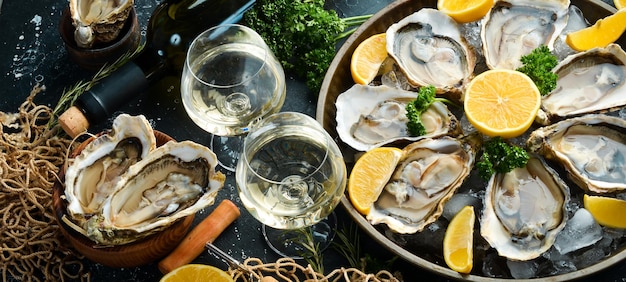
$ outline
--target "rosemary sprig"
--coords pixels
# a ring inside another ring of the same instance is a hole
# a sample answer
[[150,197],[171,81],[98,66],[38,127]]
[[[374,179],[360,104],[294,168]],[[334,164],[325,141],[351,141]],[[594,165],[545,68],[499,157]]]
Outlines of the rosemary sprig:
[[384,261],[377,255],[371,255],[368,253],[363,254],[361,250],[360,235],[357,227],[355,223],[351,223],[348,229],[344,225],[341,230],[337,230],[337,235],[338,241],[333,241],[331,245],[333,249],[343,256],[347,260],[351,267],[356,268],[366,273],[376,273],[381,270],[386,270],[390,269],[392,265],[399,256],[395,256],[388,260]]
[[298,235],[294,237],[294,242],[300,245],[304,249],[300,254],[303,258],[312,268],[312,269],[318,273],[324,274],[323,257],[322,252],[320,248],[320,244],[315,242],[313,235],[312,227],[310,227],[293,230]]
[[58,102],[53,111],[53,115],[48,122],[47,127],[49,130],[55,127],[58,123],[58,117],[73,105],[80,95],[89,90],[100,81],[112,73],[139,54],[143,49],[145,45],[144,43],[138,45],[135,50],[130,50],[110,64],[106,64],[100,68],[90,81],[85,81],[83,80],[78,82],[71,87],[64,90]]

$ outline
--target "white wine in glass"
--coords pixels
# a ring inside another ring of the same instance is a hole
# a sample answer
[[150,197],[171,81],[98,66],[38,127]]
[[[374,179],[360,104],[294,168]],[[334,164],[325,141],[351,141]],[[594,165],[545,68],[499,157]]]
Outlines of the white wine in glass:
[[[327,218],[338,204],[344,192],[347,178],[345,165],[342,154],[334,141],[316,120],[306,115],[292,112],[280,112],[267,117],[254,126],[244,140],[243,150],[236,169],[236,180],[242,202],[248,211],[267,227],[284,230],[297,229],[312,226]],[[281,236],[265,236],[271,247],[282,255],[289,257],[298,257],[300,254],[286,254],[282,247],[290,244],[286,242],[271,242]],[[321,230],[334,231],[332,226]]]
[[[181,94],[184,107],[191,119],[201,128],[217,137],[217,141],[230,140],[238,142],[237,138],[228,138],[241,136],[247,132],[250,123],[279,111],[284,102],[286,88],[283,68],[261,37],[253,30],[247,27],[235,24],[227,24],[214,27],[200,34],[190,45],[185,62],[181,79]],[[223,167],[233,171],[240,148],[235,145],[230,149],[227,144],[220,144],[216,146],[212,144],[212,148],[216,153]],[[219,153],[223,150],[224,154]]]

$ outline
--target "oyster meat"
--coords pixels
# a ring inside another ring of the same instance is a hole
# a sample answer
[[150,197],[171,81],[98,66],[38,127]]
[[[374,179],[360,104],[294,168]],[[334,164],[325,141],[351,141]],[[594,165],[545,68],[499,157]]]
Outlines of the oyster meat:
[[626,53],[618,44],[611,44],[604,48],[596,48],[569,56],[555,67],[554,71],[558,76],[556,89],[542,98],[541,110],[543,113],[538,114],[538,122],[546,124],[566,118],[591,113],[598,113],[624,107],[626,103]]
[[527,146],[530,150],[543,155],[547,158],[556,160],[569,172],[568,176],[582,189],[598,193],[611,193],[626,190],[626,121],[618,117],[600,114],[592,114],[568,119],[540,128],[532,132],[527,142]]
[[77,45],[82,48],[91,48],[95,42],[110,42],[117,38],[125,23],[134,5],[134,0],[69,0],[70,13],[75,30],[74,37]]
[[480,221],[480,231],[482,236],[500,255],[509,259],[523,261],[536,258],[549,249],[553,244],[557,235],[565,226],[567,219],[566,206],[570,198],[569,189],[553,169],[549,168],[543,160],[532,156],[524,168],[517,168],[508,173],[498,173],[493,175],[487,186],[484,199],[484,209]]
[[62,220],[72,228],[101,245],[119,245],[133,242],[170,226],[179,220],[213,203],[217,192],[223,185],[226,176],[215,170],[217,159],[214,153],[205,147],[190,141],[175,142],[171,141],[157,148],[154,132],[145,117],[121,114],[114,120],[112,130],[92,140],[69,165],[66,170],[63,196],[67,203],[67,213]]
[[122,114],[117,116],[113,123],[111,131],[96,138],[86,146],[67,168],[65,175],[65,189],[64,194],[68,204],[67,211],[73,218],[84,217],[89,217],[100,209],[105,200],[113,191],[115,184],[120,180],[120,176],[132,165],[144,158],[156,147],[156,141],[153,130],[144,116],[131,116],[127,114]]
[[492,69],[516,69],[521,66],[520,58],[541,45],[545,45],[552,50],[555,41],[568,23],[568,14],[569,0],[547,0],[543,1],[525,0],[498,0],[488,14],[484,17],[481,32],[481,36],[483,47],[483,52],[487,66]]
[[409,234],[421,231],[427,225],[435,221],[442,214],[444,206],[447,201],[463,183],[472,170],[476,153],[479,149],[482,139],[479,134],[472,134],[458,139],[446,136],[436,139],[428,138],[412,143],[403,149],[404,153],[391,178],[385,186],[381,194],[366,217],[373,225],[383,223],[396,233]]
[[448,109],[446,105],[440,102],[433,103],[429,109],[422,114],[421,118],[426,128],[427,135],[417,136],[408,136],[406,124],[407,120],[405,106],[417,97],[417,93],[385,86],[372,86],[356,84],[345,92],[339,95],[336,102],[336,110],[337,131],[341,140],[356,150],[363,151],[401,140],[408,141],[415,141],[422,138],[449,135],[455,136],[461,133],[460,125],[457,119]]
[[416,86],[434,85],[437,89],[437,93],[448,93],[455,99],[460,99],[462,90],[472,77],[476,61],[476,56],[473,50],[462,36],[458,24],[446,14],[435,9],[424,8],[390,26],[386,32],[388,54],[393,58],[410,83]]

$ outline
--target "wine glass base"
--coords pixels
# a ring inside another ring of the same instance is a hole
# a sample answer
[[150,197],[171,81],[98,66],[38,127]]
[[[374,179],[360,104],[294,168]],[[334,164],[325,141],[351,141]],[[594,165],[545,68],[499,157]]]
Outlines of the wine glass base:
[[210,148],[216,155],[220,166],[229,171],[234,172],[243,146],[244,135],[240,135],[231,137],[220,136],[211,134],[211,146]]
[[270,227],[266,225],[262,225],[262,231],[266,242],[273,251],[285,258],[298,259],[303,259],[309,251],[302,246],[303,241],[306,242],[306,238],[303,232],[311,232],[313,243],[318,244],[320,253],[329,247],[336,233],[337,223],[337,219],[335,214],[333,211],[328,217],[313,225],[300,230],[278,229]]

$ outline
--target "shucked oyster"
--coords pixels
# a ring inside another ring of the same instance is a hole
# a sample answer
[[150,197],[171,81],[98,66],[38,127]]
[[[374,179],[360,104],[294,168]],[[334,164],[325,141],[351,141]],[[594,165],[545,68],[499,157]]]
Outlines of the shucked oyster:
[[474,164],[476,153],[480,148],[482,137],[478,134],[472,134],[461,139],[457,139],[445,136],[437,139],[426,138],[411,144],[403,149],[404,153],[391,178],[366,217],[373,224],[385,223],[392,230],[398,233],[409,234],[421,231],[425,226],[435,221],[442,213],[445,204],[462,184],[470,173]]
[[592,114],[580,117],[572,118],[538,129],[532,132],[527,142],[527,146],[529,149],[561,163],[569,173],[569,177],[584,190],[600,193],[611,193],[626,189],[626,121],[620,118],[601,114]]
[[70,0],[70,12],[75,30],[75,40],[77,45],[82,48],[90,48],[96,42],[109,42],[115,40],[124,25],[134,4],[134,0]]
[[429,109],[422,114],[421,118],[426,128],[427,134],[422,136],[408,136],[406,124],[407,120],[405,106],[417,97],[417,93],[384,86],[366,86],[357,84],[338,96],[336,103],[337,132],[342,141],[357,150],[364,151],[400,140],[415,141],[422,138],[449,135],[455,136],[461,133],[460,125],[456,118],[448,109],[445,104],[438,102],[433,103]]
[[115,119],[111,132],[100,136],[88,144],[66,169],[64,197],[67,202],[67,216],[63,217],[64,222],[82,234],[102,245],[119,245],[132,242],[166,228],[180,219],[212,204],[217,192],[223,185],[224,175],[215,171],[217,160],[215,154],[205,147],[190,141],[177,142],[171,141],[156,149],[155,135],[145,117],[122,114]]
[[521,66],[520,58],[543,44],[552,50],[555,41],[568,22],[568,14],[569,0],[545,0],[541,1],[527,0],[498,0],[483,20],[481,35],[483,50],[487,66],[492,69],[515,69]]
[[450,17],[444,13],[434,9],[420,9],[419,11],[390,26],[386,31],[387,45],[387,52],[396,62],[411,84],[418,86],[434,85],[437,89],[437,93],[449,92],[454,99],[460,99],[462,89],[472,77],[476,61],[475,54],[461,34],[458,24]]
[[499,254],[512,260],[528,260],[538,257],[552,246],[558,233],[564,228],[567,220],[566,204],[570,201],[569,189],[553,170],[540,158],[532,157],[524,168],[517,168],[508,173],[493,175],[488,184],[484,199],[484,209],[480,221],[481,235]]
[[129,167],[147,156],[149,152],[155,149],[156,142],[153,130],[144,116],[132,116],[125,114],[121,114],[114,120],[111,131],[98,137],[88,144],[66,169],[65,176],[65,196],[68,202],[67,212],[73,217],[88,217],[99,211],[106,198],[114,191],[114,187],[122,175]]
[[569,56],[555,67],[554,71],[558,76],[556,89],[542,99],[541,111],[538,115],[538,121],[543,124],[548,124],[552,121],[557,121],[569,117],[592,113],[596,113],[626,106],[626,53],[618,44],[611,44],[604,48],[596,48]]

